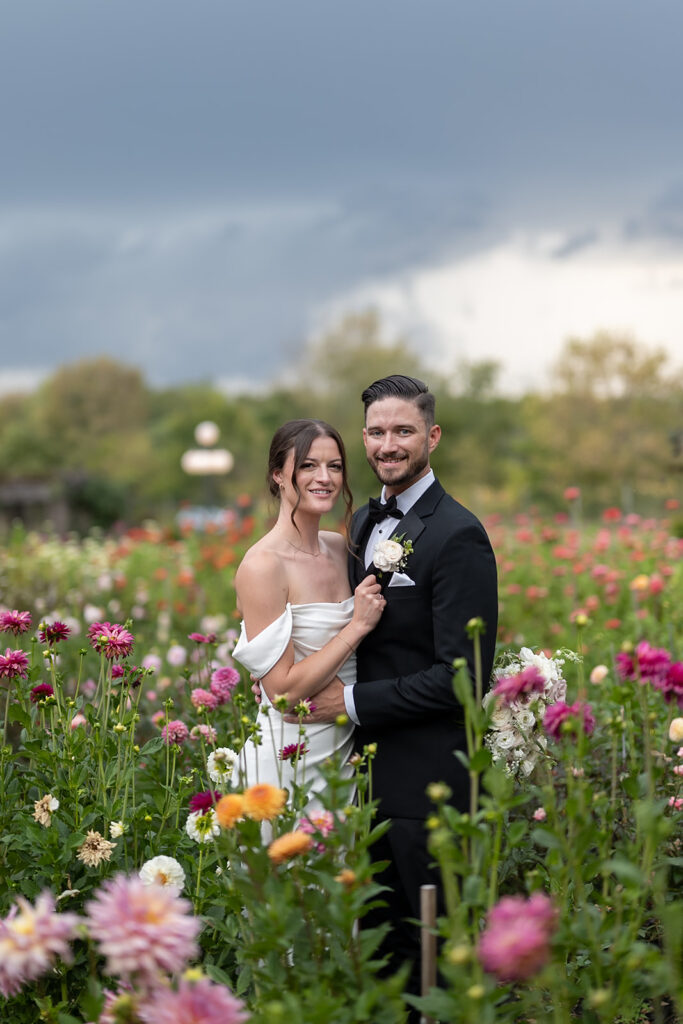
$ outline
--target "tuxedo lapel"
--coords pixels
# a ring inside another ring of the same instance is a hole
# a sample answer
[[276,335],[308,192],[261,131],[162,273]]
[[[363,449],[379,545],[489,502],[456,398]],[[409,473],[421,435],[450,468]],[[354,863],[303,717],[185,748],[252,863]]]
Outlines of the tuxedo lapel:
[[348,559],[350,582],[353,590],[361,582],[365,575],[364,553],[370,526],[368,515],[368,505],[360,508],[355,515],[352,523],[351,532],[352,552]]

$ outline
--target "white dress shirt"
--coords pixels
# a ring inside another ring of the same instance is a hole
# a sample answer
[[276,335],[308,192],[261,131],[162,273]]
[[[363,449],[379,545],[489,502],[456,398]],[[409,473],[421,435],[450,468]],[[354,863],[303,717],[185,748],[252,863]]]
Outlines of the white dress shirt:
[[[405,515],[436,480],[434,472],[430,469],[428,473],[396,496],[397,507]],[[402,521],[387,515],[383,520],[375,524],[369,537],[365,552],[365,568],[371,564],[377,542],[392,537]],[[349,717],[356,725],[360,724],[355,708],[355,703],[353,693],[355,685],[345,685],[344,690],[344,699],[347,713]],[[383,486],[380,501],[386,502],[386,490]]]

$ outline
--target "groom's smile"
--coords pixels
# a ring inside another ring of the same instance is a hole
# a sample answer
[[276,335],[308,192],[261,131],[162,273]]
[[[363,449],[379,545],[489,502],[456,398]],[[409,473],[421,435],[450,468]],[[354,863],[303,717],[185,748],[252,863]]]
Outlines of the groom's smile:
[[428,426],[418,406],[410,400],[390,397],[375,402],[367,409],[366,424],[363,434],[367,459],[374,472],[389,494],[401,492],[430,470],[429,457],[440,439],[440,428],[436,425]]

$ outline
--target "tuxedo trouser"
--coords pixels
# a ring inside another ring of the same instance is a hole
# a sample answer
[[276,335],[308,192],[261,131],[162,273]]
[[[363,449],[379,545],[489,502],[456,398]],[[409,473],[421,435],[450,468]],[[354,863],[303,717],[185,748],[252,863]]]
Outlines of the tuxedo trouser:
[[[437,915],[444,913],[440,872],[427,848],[427,832],[424,819],[393,818],[389,829],[371,848],[372,861],[389,861],[386,868],[374,876],[374,880],[390,889],[377,897],[388,905],[371,908],[362,921],[361,928],[372,928],[389,922],[390,928],[378,951],[379,956],[389,956],[388,965],[381,972],[385,975],[392,974],[408,961],[410,965],[410,973],[405,992],[415,995],[421,995],[421,953],[420,928],[405,919],[420,919],[420,886],[430,884],[437,886]],[[412,1010],[408,1021],[419,1021],[420,1014]]]

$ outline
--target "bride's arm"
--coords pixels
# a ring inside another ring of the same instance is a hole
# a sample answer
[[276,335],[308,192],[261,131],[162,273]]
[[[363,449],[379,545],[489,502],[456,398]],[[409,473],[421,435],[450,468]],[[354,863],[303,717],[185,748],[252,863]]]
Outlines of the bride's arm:
[[[286,694],[291,707],[300,700],[311,696],[332,681],[363,638],[374,628],[382,614],[385,602],[379,586],[374,577],[368,577],[356,588],[353,618],[324,647],[295,663],[293,646],[291,639],[277,663],[261,680],[261,684],[271,701],[277,695]],[[239,609],[243,619],[247,639],[251,640],[282,615],[285,610],[288,598],[288,588],[286,574],[279,559],[270,552],[252,552],[239,568],[235,580]]]

